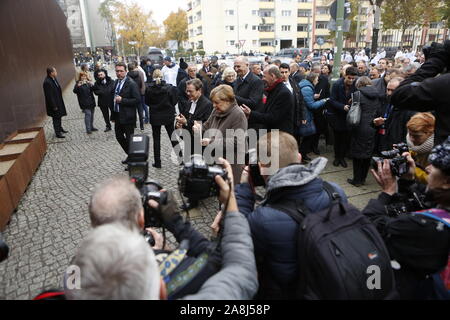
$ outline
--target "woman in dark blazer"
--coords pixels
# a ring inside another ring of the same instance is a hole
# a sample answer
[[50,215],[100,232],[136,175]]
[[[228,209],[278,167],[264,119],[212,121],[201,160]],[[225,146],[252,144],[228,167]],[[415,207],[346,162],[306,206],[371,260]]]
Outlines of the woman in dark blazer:
[[161,127],[164,126],[174,148],[178,143],[171,140],[172,134],[174,132],[175,110],[175,106],[177,103],[177,88],[169,84],[162,80],[163,76],[161,70],[158,69],[153,72],[153,80],[146,89],[145,102],[149,107],[150,121],[152,127],[154,154],[154,163],[152,167],[161,168],[161,156],[160,152],[161,142],[160,143],[161,135]]
[[94,128],[93,124],[94,116],[94,112],[96,104],[95,99],[93,93],[93,84],[88,81],[88,75],[82,71],[78,76],[78,79],[73,90],[73,91],[77,96],[80,108],[85,115],[85,119],[86,133],[90,134],[94,131],[98,131],[98,129]]

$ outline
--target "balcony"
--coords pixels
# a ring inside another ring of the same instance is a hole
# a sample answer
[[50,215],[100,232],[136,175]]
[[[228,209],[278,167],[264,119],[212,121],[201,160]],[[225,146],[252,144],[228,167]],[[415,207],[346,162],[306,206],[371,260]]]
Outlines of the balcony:
[[308,32],[306,31],[302,31],[304,32],[297,32],[297,38],[308,38]]
[[318,36],[328,36],[330,33],[331,32],[327,29],[315,29],[315,35]]
[[273,39],[275,36],[275,32],[259,32],[259,38],[262,39]]
[[260,0],[259,3],[259,8],[262,9],[273,9],[275,8],[275,4],[274,1],[262,1]]
[[323,15],[324,14],[320,15],[316,15],[315,18],[316,21],[329,21],[331,20],[331,16],[327,14],[328,15]]
[[[297,22],[299,24],[308,24],[308,17],[298,17]],[[312,23],[313,20],[312,17],[309,19],[309,23]]]
[[313,3],[311,2],[304,3],[300,2],[298,4],[298,9],[312,9],[313,7]]

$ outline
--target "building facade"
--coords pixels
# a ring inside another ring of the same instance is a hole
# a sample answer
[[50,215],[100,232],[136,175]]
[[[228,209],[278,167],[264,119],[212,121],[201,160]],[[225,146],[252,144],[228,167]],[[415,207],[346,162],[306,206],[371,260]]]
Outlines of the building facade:
[[70,32],[72,40],[74,52],[94,51],[98,48],[111,48],[111,31],[109,26],[99,14],[98,11],[101,1],[99,0],[56,0],[62,9],[67,18],[67,26]]
[[[284,48],[297,48],[306,47],[310,49],[323,49],[335,47],[334,39],[330,35],[329,24],[331,20],[330,7],[334,0],[187,0],[187,8],[189,43],[191,48],[195,50],[203,50],[210,55],[216,52],[233,54],[247,52],[275,53]],[[381,23],[379,35],[379,46],[391,47],[403,45],[415,49],[432,41],[442,41],[448,38],[448,30],[442,28],[442,24],[438,22],[432,22],[428,28],[408,28],[402,38],[401,30],[384,30]],[[369,0],[358,1],[357,12],[353,19],[359,21],[359,36],[358,41],[346,41],[344,47],[362,48],[371,46],[374,19],[373,10]],[[321,39],[325,43],[319,45]]]

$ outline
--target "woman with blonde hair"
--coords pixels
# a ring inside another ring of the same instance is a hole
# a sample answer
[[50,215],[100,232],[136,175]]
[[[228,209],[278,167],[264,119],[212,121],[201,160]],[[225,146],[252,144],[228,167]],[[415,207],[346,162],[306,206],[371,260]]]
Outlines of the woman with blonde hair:
[[177,142],[171,140],[172,134],[174,132],[175,110],[175,106],[178,102],[177,95],[177,88],[169,84],[164,80],[161,70],[157,69],[153,73],[153,80],[146,89],[145,96],[145,102],[149,107],[149,111],[150,123],[152,127],[153,144],[154,152],[154,160],[153,167],[157,168],[161,168],[161,155],[160,151],[161,147],[161,127],[164,126],[171,142],[173,147],[177,145]]
[[407,124],[408,133],[406,139],[411,155],[415,161],[416,165],[415,177],[417,181],[426,184],[427,182],[427,174],[425,169],[429,164],[428,158],[434,145],[434,140],[435,118],[431,113],[427,112],[425,113],[418,113],[411,117]]
[[223,84],[231,86],[233,89],[234,87],[234,85],[237,75],[236,71],[232,68],[230,67],[226,67],[228,68],[225,68],[222,75],[221,80],[218,84],[218,85],[222,85]]
[[77,96],[80,108],[85,115],[85,121],[86,133],[90,134],[94,131],[99,131],[93,125],[94,118],[94,114],[96,103],[93,93],[93,84],[89,80],[88,75],[84,72],[80,72],[77,77],[77,81],[74,87],[73,91]]

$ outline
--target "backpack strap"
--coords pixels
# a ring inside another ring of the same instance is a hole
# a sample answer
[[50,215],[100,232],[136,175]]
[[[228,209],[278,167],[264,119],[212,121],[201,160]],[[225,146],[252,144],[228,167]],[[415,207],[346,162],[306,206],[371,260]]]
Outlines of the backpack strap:
[[429,209],[431,210],[427,210],[415,212],[412,214],[425,216],[431,219],[441,222],[445,225],[450,228],[450,214],[447,212],[443,210]]
[[309,209],[306,207],[301,199],[288,199],[281,202],[271,203],[267,205],[269,207],[285,213],[291,217],[295,221],[299,224],[301,224],[305,216],[310,213]]
[[341,201],[342,198],[338,192],[334,187],[333,185],[326,181],[323,181],[323,185],[324,189],[327,193],[329,196],[331,201],[335,201],[336,200]]

